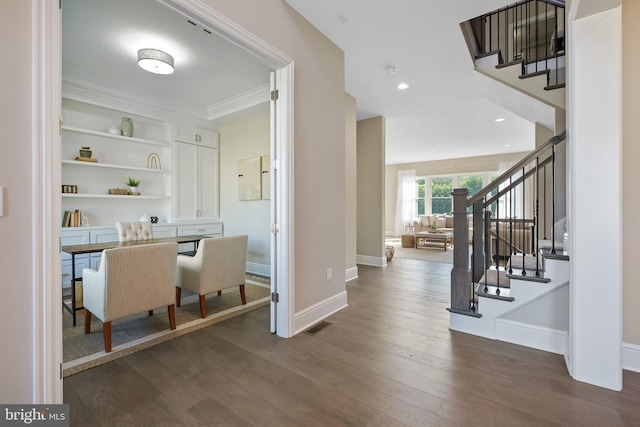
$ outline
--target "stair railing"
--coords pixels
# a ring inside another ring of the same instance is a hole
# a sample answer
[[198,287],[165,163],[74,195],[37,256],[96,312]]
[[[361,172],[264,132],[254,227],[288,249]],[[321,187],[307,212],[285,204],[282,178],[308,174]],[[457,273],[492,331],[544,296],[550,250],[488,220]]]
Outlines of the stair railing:
[[461,24],[462,29],[474,59],[498,53],[498,67],[521,64],[521,75],[524,77],[547,73],[548,78],[548,88],[564,84],[564,72],[559,71],[564,67],[565,33],[565,2],[561,0],[524,0],[479,16]]
[[[506,271],[511,275],[541,277],[539,257],[541,240],[545,241],[548,231],[551,236],[549,247],[551,253],[556,254],[555,230],[556,158],[556,146],[567,139],[565,130],[547,141],[470,198],[468,188],[453,189],[453,215],[454,241],[453,266],[451,274],[451,306],[448,310],[455,313],[479,316],[475,293],[479,285],[486,292],[488,288],[487,278],[489,270],[496,270],[497,283],[493,283],[499,296],[501,287],[500,271]],[[536,263],[532,270],[525,268],[528,260]],[[543,233],[541,238],[540,228],[550,228]],[[514,257],[519,258],[514,269]]]

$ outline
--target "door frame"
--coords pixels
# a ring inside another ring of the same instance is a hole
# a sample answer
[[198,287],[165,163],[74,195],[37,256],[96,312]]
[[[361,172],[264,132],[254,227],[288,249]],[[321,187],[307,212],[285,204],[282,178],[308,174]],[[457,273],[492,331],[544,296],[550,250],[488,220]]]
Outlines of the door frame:
[[[62,35],[61,12],[57,2],[46,2],[31,0],[33,25],[33,124],[34,170],[39,172],[34,185],[34,203],[36,207],[33,217],[35,250],[33,256],[34,290],[34,378],[34,401],[45,403],[62,403],[62,327],[61,294],[57,290],[61,280],[60,225],[60,203],[59,189],[61,184],[60,163],[61,136],[60,129],[62,86],[61,59],[61,39]],[[276,71],[281,96],[279,101],[275,146],[271,149],[276,153],[279,170],[274,184],[278,195],[276,210],[280,233],[276,233],[277,261],[272,267],[280,294],[276,328],[279,336],[287,338],[292,336],[294,275],[293,270],[293,90],[293,60],[213,9],[195,0],[162,0],[170,7],[181,13],[196,17],[211,25],[217,32],[248,51]]]

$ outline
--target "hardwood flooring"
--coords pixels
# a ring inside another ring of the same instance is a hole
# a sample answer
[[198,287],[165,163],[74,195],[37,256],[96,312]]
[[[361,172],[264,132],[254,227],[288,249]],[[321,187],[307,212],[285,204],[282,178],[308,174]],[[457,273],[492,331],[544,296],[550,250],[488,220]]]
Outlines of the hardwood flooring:
[[70,376],[64,380],[64,402],[70,404],[72,426],[438,426],[640,426],[640,374],[624,371],[624,391],[615,392],[576,382],[569,377],[562,356],[455,332],[448,330],[448,311],[450,264],[394,258],[386,268],[359,267],[360,278],[347,284],[349,307],[326,319],[331,324],[316,335],[301,334],[286,340],[269,333],[269,311],[266,307],[180,337],[107,364]]

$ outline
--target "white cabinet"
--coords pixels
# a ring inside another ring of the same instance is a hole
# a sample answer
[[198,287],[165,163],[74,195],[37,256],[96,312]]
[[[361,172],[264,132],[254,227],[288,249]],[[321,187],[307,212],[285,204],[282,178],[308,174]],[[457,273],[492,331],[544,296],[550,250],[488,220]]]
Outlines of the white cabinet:
[[[223,223],[201,223],[203,224],[191,225],[184,225],[178,226],[177,235],[179,236],[202,235],[210,237],[221,237],[223,234]],[[179,244],[179,252],[184,253],[188,253],[195,250],[192,244]]]
[[174,126],[174,140],[176,141],[200,145],[212,148],[218,148],[218,136],[217,132],[207,129],[200,128],[183,124],[177,123]]
[[214,219],[218,218],[218,149],[188,143],[176,142],[174,149],[174,168],[176,172],[174,176],[174,220]]

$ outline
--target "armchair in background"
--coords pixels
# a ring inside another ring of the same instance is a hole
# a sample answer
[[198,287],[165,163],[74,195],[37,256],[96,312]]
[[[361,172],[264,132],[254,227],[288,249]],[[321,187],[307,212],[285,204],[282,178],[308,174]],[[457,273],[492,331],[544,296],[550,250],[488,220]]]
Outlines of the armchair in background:
[[245,288],[246,262],[248,235],[207,238],[201,240],[195,255],[191,257],[179,254],[177,259],[178,269],[178,281],[175,294],[176,304],[180,308],[181,290],[184,289],[198,293],[201,317],[206,319],[206,295],[216,291],[221,295],[221,290],[239,285],[242,304],[246,304]]

